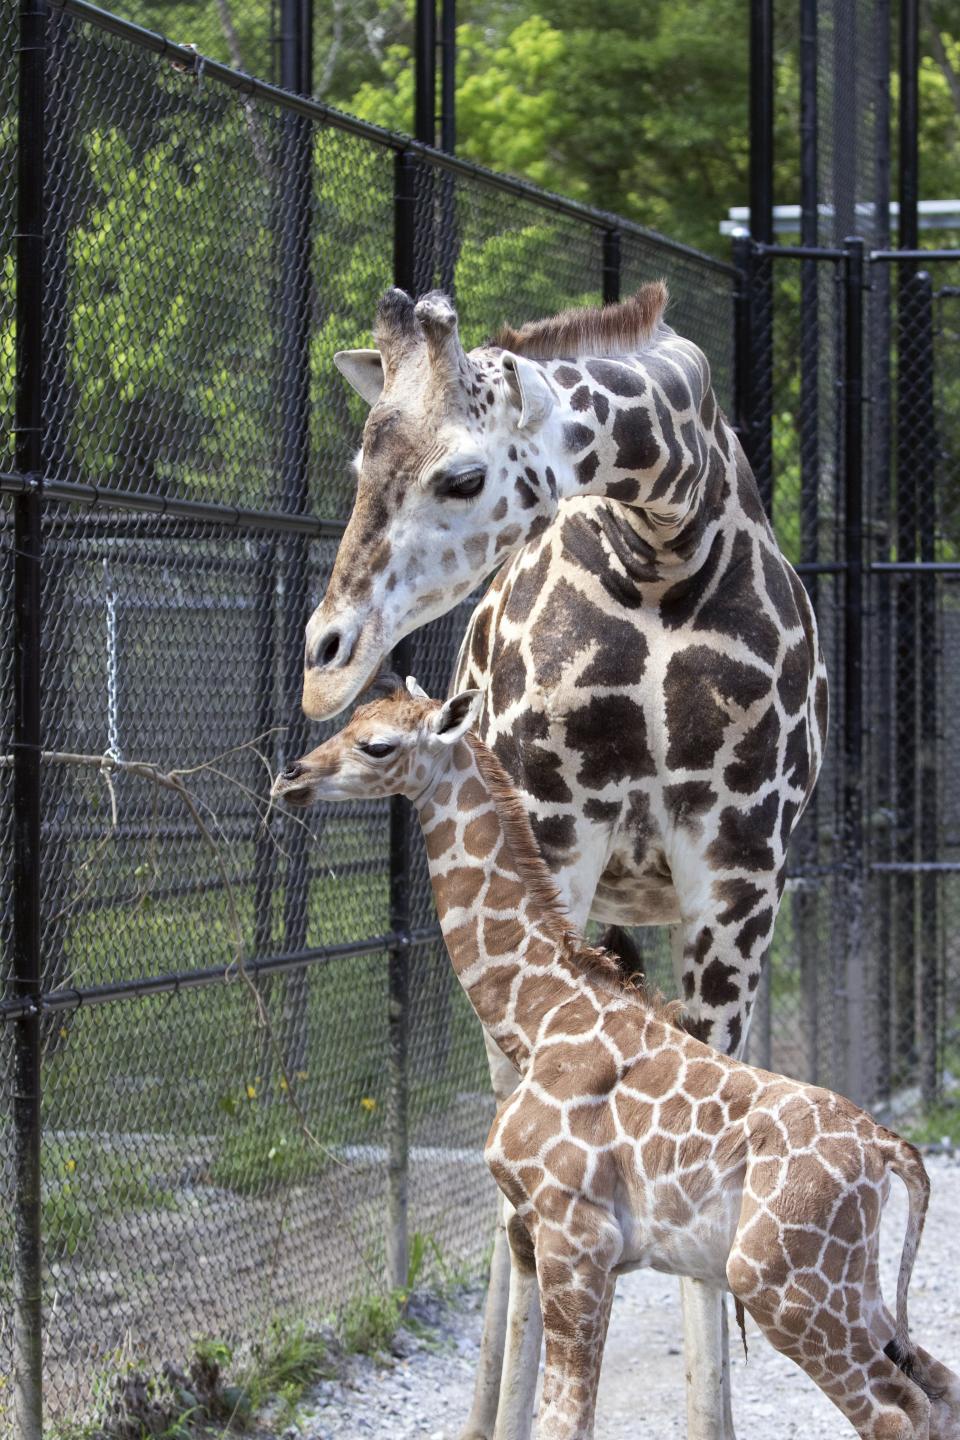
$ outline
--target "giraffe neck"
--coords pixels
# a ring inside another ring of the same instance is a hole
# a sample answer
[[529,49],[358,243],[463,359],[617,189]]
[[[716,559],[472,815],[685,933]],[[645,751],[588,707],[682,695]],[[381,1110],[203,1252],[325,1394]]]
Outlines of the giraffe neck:
[[615,998],[575,962],[576,941],[555,900],[549,874],[537,850],[522,804],[509,790],[505,774],[501,773],[506,795],[490,778],[491,769],[499,772],[498,762],[475,741],[464,738],[452,747],[446,765],[439,769],[426,792],[415,803],[425,838],[431,883],[443,934],[456,973],[483,1025],[519,1070],[524,1071],[544,1017],[564,1001],[589,992],[599,1012]]
[[642,581],[675,583],[682,575],[699,572],[722,531],[733,533],[746,517],[766,524],[754,481],[735,435],[716,403],[708,363],[696,346],[667,330],[646,351],[612,360],[540,361],[558,399],[541,442],[541,452],[551,459],[550,479],[560,501],[588,495],[619,501],[627,510],[636,539],[631,564],[640,566]]

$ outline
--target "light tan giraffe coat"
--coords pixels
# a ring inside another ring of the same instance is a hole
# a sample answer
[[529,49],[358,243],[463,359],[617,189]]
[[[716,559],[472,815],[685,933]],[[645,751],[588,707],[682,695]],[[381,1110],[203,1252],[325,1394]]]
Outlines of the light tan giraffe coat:
[[[434,703],[413,687],[363,706],[343,730],[280,776],[274,790],[292,804],[403,793],[416,805],[423,830],[438,913],[455,971],[485,1028],[521,1073],[520,1085],[497,1114],[485,1148],[487,1163],[514,1211],[508,1228],[516,1257],[536,1270],[548,1349],[538,1432],[542,1440],[590,1437],[614,1275],[642,1265],[727,1287],[775,1346],[796,1361],[844,1413],[858,1434],[876,1440],[955,1440],[960,1434],[960,1380],[909,1340],[906,1313],[907,1288],[927,1204],[929,1183],[917,1150],[841,1096],[754,1068],[714,1050],[677,1027],[676,1011],[621,983],[615,963],[572,930],[536,846],[525,810],[497,759],[468,731],[477,711],[475,691]],[[877,1284],[878,1222],[892,1173],[906,1184],[911,1205],[894,1322]]]

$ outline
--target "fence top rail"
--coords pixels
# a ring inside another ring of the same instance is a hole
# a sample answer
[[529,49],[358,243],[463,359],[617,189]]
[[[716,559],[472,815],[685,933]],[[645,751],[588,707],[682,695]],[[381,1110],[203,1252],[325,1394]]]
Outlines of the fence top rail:
[[756,241],[744,236],[749,242],[752,253],[765,258],[803,260],[839,261],[846,258],[847,252],[844,248],[832,247],[796,245],[786,245]]
[[955,248],[937,249],[876,250],[869,253],[869,261],[889,263],[904,262],[951,261],[956,262],[960,261],[960,247]]
[[125,510],[206,524],[245,529],[304,534],[312,538],[337,538],[345,528],[345,522],[309,514],[263,510],[157,494],[3,471],[0,475],[0,493],[18,494],[37,493],[50,500],[81,504],[91,508]]
[[690,260],[733,282],[738,277],[734,266],[627,219],[540,188],[517,177],[503,174],[441,151],[401,133],[392,132],[316,100],[296,94],[207,57],[160,34],[82,0],[50,0],[53,7],[144,49],[182,65],[188,79],[201,77],[217,81],[231,89],[391,150],[416,156],[430,166],[456,174],[523,199],[545,209],[587,222],[599,229],[633,235],[663,252]]

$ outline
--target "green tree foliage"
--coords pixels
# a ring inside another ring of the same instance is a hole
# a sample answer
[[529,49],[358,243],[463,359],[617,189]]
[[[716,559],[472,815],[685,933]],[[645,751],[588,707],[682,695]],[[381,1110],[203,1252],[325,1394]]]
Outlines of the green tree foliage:
[[[512,171],[544,185],[625,215],[688,243],[725,255],[728,247],[717,229],[728,208],[747,201],[748,7],[732,0],[655,0],[641,8],[624,0],[598,0],[589,8],[574,0],[509,5],[471,4],[460,6],[457,114],[462,153],[489,166]],[[928,19],[921,79],[921,172],[923,196],[960,195],[960,37],[955,8],[942,3]],[[780,204],[798,201],[799,94],[796,5],[777,5],[775,195]],[[413,111],[411,49],[401,39],[388,50],[381,70],[345,101],[347,108],[394,129],[410,130]]]
[[[87,107],[78,101],[69,164],[76,170],[63,253],[68,396],[66,425],[73,471],[92,480],[265,504],[278,504],[278,361],[284,261],[282,137],[269,112],[225,96],[214,104],[195,80],[156,62],[159,111]],[[729,206],[746,200],[747,8],[733,0],[656,0],[641,9],[626,0],[597,0],[588,10],[577,0],[462,0],[459,13],[458,130],[464,155],[637,219],[680,239],[726,253],[717,226]],[[391,279],[391,156],[333,131],[317,130],[313,142],[314,216],[310,282],[300,300],[311,307],[311,424],[318,479],[346,472],[350,438],[363,414],[331,366],[335,349],[365,342],[376,297]],[[598,297],[573,238],[542,211],[456,187],[456,283],[466,307],[467,339],[477,342],[499,322]],[[409,129],[413,109],[412,0],[315,0],[315,74],[327,98],[393,129]],[[921,92],[923,193],[960,195],[960,46],[953,8],[943,0],[926,0]],[[263,0],[129,0],[126,11],[143,23],[259,73],[271,73],[269,8]],[[797,199],[797,82],[795,18],[781,25],[777,67],[778,200]],[[0,273],[0,400],[9,414],[13,369],[12,261]],[[10,112],[0,116],[0,161],[11,175],[16,129]],[[342,509],[349,482],[331,498]]]

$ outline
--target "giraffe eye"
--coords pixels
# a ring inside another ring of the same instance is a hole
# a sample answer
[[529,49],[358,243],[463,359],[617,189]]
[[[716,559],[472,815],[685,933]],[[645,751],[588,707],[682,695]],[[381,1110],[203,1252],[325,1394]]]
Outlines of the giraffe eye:
[[365,754],[373,758],[384,758],[393,752],[397,747],[395,742],[377,741],[361,742],[358,747]]
[[464,499],[472,498],[479,494],[485,484],[486,472],[482,466],[456,474],[449,474],[441,478],[437,485],[436,490],[441,497]]

